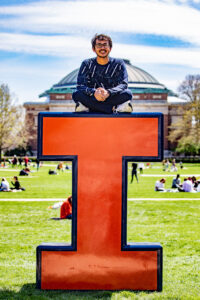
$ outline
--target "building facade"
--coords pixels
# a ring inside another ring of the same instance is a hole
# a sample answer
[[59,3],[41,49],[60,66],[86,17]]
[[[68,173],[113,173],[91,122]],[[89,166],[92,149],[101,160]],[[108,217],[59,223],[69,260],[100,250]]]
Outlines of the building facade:
[[[157,81],[154,77],[145,71],[131,64],[128,60],[124,60],[125,62],[128,74],[128,86],[133,94],[133,106],[134,112],[161,112],[164,116],[164,149],[166,154],[171,150],[171,146],[167,139],[169,132],[169,126],[173,124],[182,115],[180,109],[186,103],[185,100],[180,99],[176,96],[162,84]],[[76,69],[63,78],[63,79],[40,95],[38,96],[41,98],[45,98],[45,101],[29,102],[23,103],[26,111],[26,122],[29,134],[29,140],[28,142],[31,147],[34,154],[37,154],[37,120],[39,112],[74,112],[75,108],[75,104],[71,97],[76,88],[77,77],[79,69]]]

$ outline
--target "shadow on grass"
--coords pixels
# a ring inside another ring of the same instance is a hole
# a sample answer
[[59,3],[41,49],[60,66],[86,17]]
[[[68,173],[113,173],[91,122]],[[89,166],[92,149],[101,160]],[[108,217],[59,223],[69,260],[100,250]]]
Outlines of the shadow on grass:
[[34,284],[26,284],[22,286],[22,288],[18,291],[11,290],[9,289],[4,289],[0,290],[0,299],[3,300],[12,299],[23,300],[32,299],[36,300],[57,299],[81,300],[96,299],[108,300],[111,299],[113,291],[62,291],[64,290],[55,291],[51,290],[51,291],[40,290],[36,289],[36,285]]

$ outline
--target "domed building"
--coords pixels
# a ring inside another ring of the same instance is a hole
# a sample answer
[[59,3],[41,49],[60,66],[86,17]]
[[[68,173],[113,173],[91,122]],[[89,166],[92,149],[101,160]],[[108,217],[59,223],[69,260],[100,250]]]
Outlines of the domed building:
[[[133,104],[134,112],[161,112],[164,116],[164,147],[166,154],[170,149],[170,145],[167,139],[168,133],[168,126],[177,121],[180,116],[180,112],[177,108],[181,105],[184,105],[185,101],[179,98],[158,81],[151,75],[145,71],[135,66],[131,65],[130,61],[124,59],[128,74],[128,88],[133,92]],[[74,112],[75,108],[75,104],[72,98],[72,94],[75,90],[79,69],[75,69],[56,84],[55,84],[48,90],[39,95],[40,98],[45,97],[45,101],[37,102],[27,102],[23,104],[26,110],[26,120],[29,133],[29,144],[36,155],[37,149],[37,116],[39,112]]]

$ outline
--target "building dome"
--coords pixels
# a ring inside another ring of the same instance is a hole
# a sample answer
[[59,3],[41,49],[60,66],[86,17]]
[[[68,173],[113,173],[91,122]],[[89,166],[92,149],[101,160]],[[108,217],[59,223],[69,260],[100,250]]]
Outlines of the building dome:
[[[151,75],[145,71],[135,66],[131,65],[130,61],[126,59],[124,59],[128,75],[128,82],[131,83],[140,83],[145,84],[143,83],[150,84],[158,84],[159,86],[159,82]],[[62,87],[64,86],[75,85],[77,81],[77,77],[78,75],[79,69],[76,69],[70,73],[61,80],[56,84],[55,83],[54,87]]]
[[[130,61],[124,59],[128,74],[128,87],[132,94],[132,100],[134,107],[134,113],[147,112],[158,112],[163,113],[164,121],[163,130],[164,128],[164,144],[165,150],[169,150],[171,146],[167,138],[169,134],[169,127],[182,116],[182,109],[180,112],[179,108],[185,104],[182,99],[179,99],[173,92],[169,90],[149,73],[138,67],[131,65]],[[39,97],[45,97],[43,101],[23,103],[26,110],[27,127],[29,134],[29,139],[28,143],[32,147],[32,151],[37,151],[37,134],[38,126],[37,117],[39,112],[75,112],[75,103],[72,98],[72,94],[76,89],[77,76],[80,69],[75,69],[61,80],[39,95]]]
[[[169,90],[162,84],[157,80],[150,74],[142,69],[132,65],[129,60],[125,59],[124,60],[128,75],[128,88],[131,90],[133,94],[168,94]],[[74,70],[67,75],[56,84],[53,85],[50,89],[39,95],[39,97],[50,96],[48,95],[57,94],[71,94],[76,90],[77,78],[79,70],[79,68]],[[142,97],[135,96],[135,100],[136,98],[140,98]]]

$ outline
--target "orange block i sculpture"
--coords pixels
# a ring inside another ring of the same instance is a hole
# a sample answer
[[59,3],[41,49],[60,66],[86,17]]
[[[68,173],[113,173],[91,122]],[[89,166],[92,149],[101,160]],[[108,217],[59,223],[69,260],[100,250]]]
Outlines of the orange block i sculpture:
[[90,290],[139,290],[162,291],[162,246],[158,243],[127,243],[127,181],[128,161],[161,161],[163,157],[163,116],[159,113],[140,113],[109,115],[81,113],[40,113],[38,125],[38,159],[43,160],[49,160],[72,161],[72,244],[62,243],[43,243],[37,247],[37,288],[43,289]]

